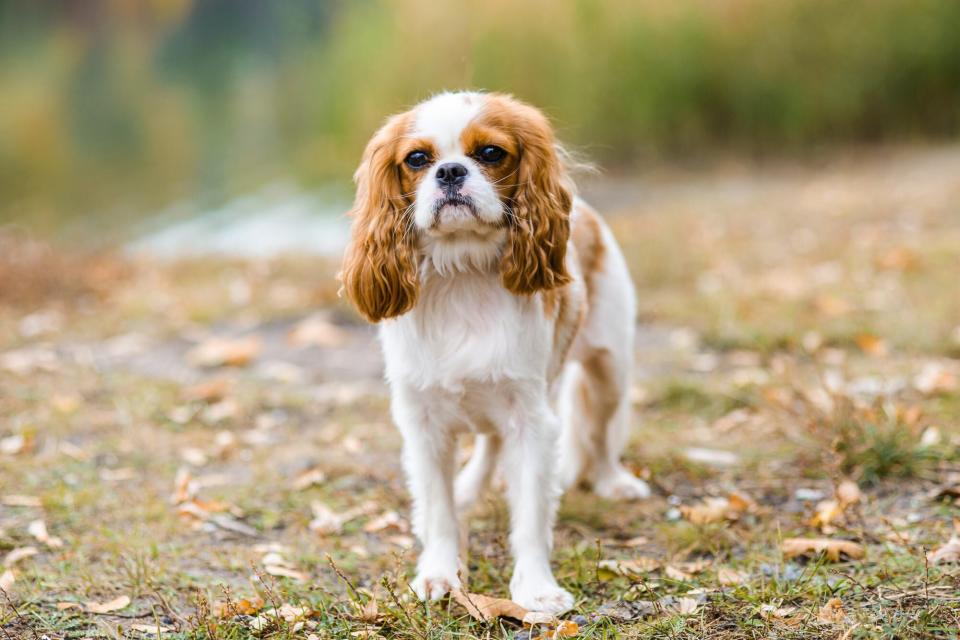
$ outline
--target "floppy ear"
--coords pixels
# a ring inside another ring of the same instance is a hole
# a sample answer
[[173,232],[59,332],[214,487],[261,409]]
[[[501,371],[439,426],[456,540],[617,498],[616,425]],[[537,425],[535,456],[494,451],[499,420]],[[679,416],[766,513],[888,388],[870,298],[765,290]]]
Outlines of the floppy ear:
[[401,192],[399,170],[394,159],[393,146],[405,127],[406,119],[402,114],[391,119],[377,132],[366,147],[361,163],[354,176],[357,186],[356,198],[350,214],[354,219],[351,228],[351,235],[339,276],[348,297],[362,315],[371,322],[400,315],[410,310],[416,302],[419,290],[414,234],[406,214],[407,204]]
[[571,280],[564,266],[569,232],[569,217],[573,199],[571,184],[560,159],[551,128],[545,117],[535,108],[515,102],[512,123],[519,141],[518,187],[511,201],[512,213],[508,240],[501,263],[501,280],[505,288],[514,293],[524,295],[565,285]]

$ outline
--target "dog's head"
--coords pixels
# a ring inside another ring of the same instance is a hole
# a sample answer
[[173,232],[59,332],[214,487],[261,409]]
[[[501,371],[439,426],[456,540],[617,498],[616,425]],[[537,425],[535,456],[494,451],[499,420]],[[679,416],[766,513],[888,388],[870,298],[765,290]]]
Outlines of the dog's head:
[[519,296],[554,288],[570,281],[564,265],[573,192],[549,123],[540,111],[507,95],[465,92],[441,94],[389,119],[368,143],[356,175],[357,193],[352,212],[352,234],[340,276],[347,295],[365,317],[374,322],[406,313],[415,305],[420,287],[420,266],[426,261],[441,274],[453,270],[499,268],[502,285]]

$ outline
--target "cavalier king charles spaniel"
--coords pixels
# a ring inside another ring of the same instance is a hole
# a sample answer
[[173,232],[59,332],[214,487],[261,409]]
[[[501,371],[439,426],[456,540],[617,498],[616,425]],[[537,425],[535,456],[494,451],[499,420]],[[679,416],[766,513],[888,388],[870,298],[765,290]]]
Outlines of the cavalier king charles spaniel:
[[[605,498],[639,499],[649,495],[649,488],[619,461],[628,435],[636,295],[623,256],[607,226],[593,209],[576,197],[566,156],[542,112],[507,95],[473,92],[442,93],[388,120],[367,145],[355,177],[357,185],[351,236],[340,275],[344,291],[363,317],[378,324],[394,420],[403,437],[403,462],[413,500],[413,528],[423,546],[412,587],[421,599],[436,599],[461,586],[466,537],[460,521],[495,473],[503,480],[511,515],[510,542],[515,561],[510,587],[512,600],[531,610],[561,612],[572,607],[574,598],[556,583],[550,565],[553,523],[561,492],[582,479]],[[457,436],[464,433],[476,434],[472,458],[456,471]]]

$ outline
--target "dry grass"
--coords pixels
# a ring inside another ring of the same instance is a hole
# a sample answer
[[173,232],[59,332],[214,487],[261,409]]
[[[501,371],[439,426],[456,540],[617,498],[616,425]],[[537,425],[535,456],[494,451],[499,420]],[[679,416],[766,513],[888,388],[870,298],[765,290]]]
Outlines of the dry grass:
[[[608,504],[579,489],[564,496],[554,562],[559,580],[576,595],[581,638],[956,638],[960,611],[957,564],[929,562],[927,553],[948,543],[958,516],[960,395],[952,332],[960,317],[951,287],[960,255],[956,232],[958,183],[946,173],[918,172],[894,185],[887,177],[937,156],[926,152],[852,165],[653,179],[649,199],[613,221],[637,276],[643,309],[634,435],[627,462],[655,486],[655,498],[639,504]],[[0,638],[143,637],[134,625],[163,626],[163,638],[487,638],[531,636],[513,621],[477,622],[453,601],[418,604],[406,587],[415,553],[406,523],[408,505],[370,331],[333,300],[330,263],[290,260],[270,263],[135,264],[79,305],[72,290],[50,279],[50,293],[0,311],[0,555],[32,545],[38,552],[11,565],[15,581],[0,609]],[[505,505],[492,494],[478,509],[471,524],[470,589],[505,597],[509,578]],[[189,363],[189,350],[215,336],[253,336],[260,348],[244,366],[204,368]],[[780,547],[786,537],[825,537],[852,541],[866,549],[863,559],[791,558]],[[812,519],[844,477],[857,482],[864,496],[819,522]],[[313,503],[354,516],[324,535],[312,529]],[[727,498],[743,494],[756,504],[704,518],[705,498]],[[619,576],[600,562],[640,559],[646,570]],[[129,595],[131,605],[99,615],[83,607]],[[38,519],[63,543],[59,548],[36,538]],[[298,327],[320,346],[291,343],[289,330]],[[281,618],[261,617],[263,609],[292,605]],[[301,323],[320,307],[328,315]],[[730,197],[733,178],[743,190]],[[952,151],[938,162],[957,162]]]

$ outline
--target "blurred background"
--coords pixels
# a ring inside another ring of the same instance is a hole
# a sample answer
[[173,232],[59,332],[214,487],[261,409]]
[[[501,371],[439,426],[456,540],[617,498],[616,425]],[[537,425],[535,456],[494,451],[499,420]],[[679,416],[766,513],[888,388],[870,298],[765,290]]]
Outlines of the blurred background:
[[[416,553],[375,330],[338,297],[336,275],[347,230],[352,172],[369,137],[385,117],[443,89],[476,88],[510,92],[546,110],[564,141],[602,170],[576,179],[587,199],[603,213],[623,249],[639,295],[632,439],[624,461],[656,489],[650,502],[612,505],[579,490],[566,495],[557,526],[557,575],[590,614],[613,599],[692,598],[691,585],[730,595],[695,602],[696,616],[623,627],[624,637],[824,637],[829,622],[837,638],[949,637],[960,614],[956,573],[937,566],[940,557],[956,562],[960,448],[960,0],[0,0],[0,583],[1,637],[114,637],[157,620],[164,638],[227,638],[307,636],[266,631],[262,617],[203,618],[222,601],[310,604],[320,637],[373,637],[366,604],[360,617],[330,565],[334,562],[367,594],[398,581]],[[506,507],[490,498],[473,523],[471,585],[479,594],[507,594]],[[396,606],[393,590],[373,610],[384,637],[422,638],[433,623],[444,637],[490,637],[492,625],[467,623],[455,609]],[[818,560],[801,567],[779,549],[784,537],[834,535],[869,546],[867,558],[837,570]],[[664,567],[663,579],[598,581],[600,558],[635,557]],[[856,482],[866,497],[844,502],[841,479]],[[266,592],[251,576],[251,567],[264,587],[260,570],[282,581]],[[595,625],[578,637],[613,637],[618,631]],[[802,618],[762,613],[779,602]],[[889,599],[870,584],[910,596]]]
[[[547,110],[564,139],[615,176],[665,160],[687,162],[730,155],[752,161],[783,157],[808,157],[832,146],[952,138],[960,129],[960,6],[956,0],[600,0],[488,0],[481,2],[286,0],[48,0],[41,2],[1,0],[0,9],[0,223],[78,244],[112,242],[178,221],[202,218],[240,220],[255,214],[260,221],[234,237],[209,239],[211,246],[240,245],[267,229],[295,245],[298,239],[283,228],[339,217],[351,198],[349,177],[367,138],[383,118],[445,88],[479,88],[510,92]],[[150,247],[163,252],[204,236],[196,225],[152,237]],[[342,237],[342,223],[308,235],[321,251],[336,252]]]

